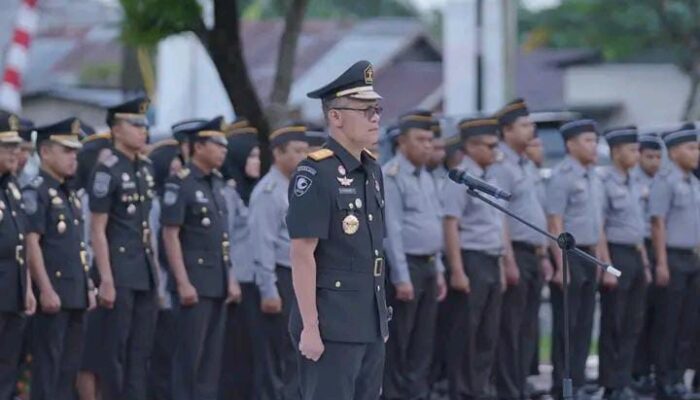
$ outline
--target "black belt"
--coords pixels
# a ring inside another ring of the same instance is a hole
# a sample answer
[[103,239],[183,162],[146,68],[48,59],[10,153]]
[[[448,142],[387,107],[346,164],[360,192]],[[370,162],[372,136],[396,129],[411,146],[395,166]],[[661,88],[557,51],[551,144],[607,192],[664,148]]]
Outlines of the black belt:
[[613,246],[630,250],[634,250],[639,251],[641,250],[640,245],[626,244],[614,243],[610,243],[609,241],[609,246]]
[[419,255],[407,254],[406,256],[411,259],[415,261],[421,262],[428,263],[434,262],[435,260],[436,255],[432,254],[433,255]]
[[532,253],[536,253],[539,246],[534,245],[526,242],[517,241],[513,241],[512,244],[513,249],[516,249]]

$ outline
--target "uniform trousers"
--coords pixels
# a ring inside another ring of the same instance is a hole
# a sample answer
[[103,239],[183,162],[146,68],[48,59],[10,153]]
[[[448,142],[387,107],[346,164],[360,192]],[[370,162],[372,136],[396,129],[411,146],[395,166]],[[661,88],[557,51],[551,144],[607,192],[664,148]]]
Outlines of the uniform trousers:
[[18,376],[18,370],[22,348],[23,338],[25,330],[26,318],[20,313],[0,311],[0,400],[9,400],[13,394],[15,389]]
[[531,369],[531,362],[538,347],[538,333],[539,311],[543,280],[540,272],[538,259],[535,246],[524,243],[514,242],[513,247],[515,260],[520,272],[520,279],[517,285],[509,286],[503,296],[501,311],[501,321],[495,373],[498,397],[502,399],[523,399],[527,397],[526,390],[526,381]]
[[82,369],[94,372],[97,376],[99,388],[103,400],[147,400],[148,378],[147,372],[152,348],[157,315],[157,299],[156,292],[152,290],[138,290],[122,287],[116,287],[116,298],[112,310],[100,307],[89,314]]
[[[633,376],[638,377],[651,375],[653,360],[653,350],[658,347],[652,337],[653,331],[656,301],[656,295],[657,289],[652,280],[652,284],[648,285],[646,292],[644,315],[642,324],[635,351],[633,369]],[[652,277],[655,277],[655,270],[656,262],[653,247],[651,240],[647,238],[645,241],[645,247],[647,252],[647,256],[650,264]]]
[[661,288],[657,288],[657,312],[655,318],[654,337],[659,346],[655,353],[655,361],[657,380],[658,385],[673,385],[682,382],[684,370],[690,367],[691,355],[698,318],[698,307],[700,307],[700,261],[697,254],[690,250],[667,248],[670,279],[668,286]]
[[621,245],[610,243],[608,246],[612,264],[622,272],[616,288],[611,289],[601,288],[601,327],[599,345],[600,362],[599,381],[600,385],[609,389],[622,389],[631,385],[635,348],[643,323],[645,307],[646,276],[640,251],[634,245]]
[[[571,377],[574,389],[581,388],[585,383],[585,370],[591,342],[597,287],[597,266],[593,265],[574,255],[568,255],[570,275],[569,288],[569,315],[570,327],[569,331],[571,355]],[[553,371],[552,392],[555,398],[560,398],[564,366],[564,330],[563,307],[563,292],[561,287],[551,282],[550,286],[553,317],[552,357]],[[592,248],[585,247],[580,249],[591,255],[594,253]]]
[[502,295],[499,257],[479,251],[462,250],[463,269],[470,281],[470,294],[455,293],[453,315],[454,320],[448,337],[447,364],[450,398],[452,400],[493,398],[495,394],[490,382],[495,362],[495,354],[498,341]]
[[434,256],[424,256],[420,257],[407,255],[407,259],[410,276],[414,291],[414,299],[410,301],[401,301],[397,299],[393,285],[388,285],[389,302],[393,309],[393,317],[389,324],[390,336],[386,350],[386,364],[384,376],[383,399],[422,400],[429,397],[429,376],[434,345],[435,325],[437,314],[437,282]]
[[176,322],[174,312],[171,308],[169,309],[160,309],[158,312],[157,322],[155,330],[153,349],[150,362],[149,377],[149,389],[150,395],[153,400],[169,400],[172,398],[171,389],[171,381],[173,350],[175,342]]
[[61,310],[55,314],[37,313],[33,322],[33,360],[32,367],[31,400],[45,399],[49,400],[71,400],[76,398],[76,380],[82,353],[85,328],[85,310]]
[[191,306],[181,306],[178,299],[174,306],[177,326],[177,340],[173,357],[172,386],[173,400],[217,400],[226,321],[226,306],[224,298],[217,298],[199,297],[199,301]]

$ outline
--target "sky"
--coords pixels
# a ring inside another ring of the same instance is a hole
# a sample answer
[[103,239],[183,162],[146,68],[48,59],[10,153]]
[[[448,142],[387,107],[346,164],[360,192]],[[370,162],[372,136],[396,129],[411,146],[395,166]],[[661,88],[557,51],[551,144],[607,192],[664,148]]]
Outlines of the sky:
[[[560,0],[521,0],[524,2],[525,6],[533,10],[537,10],[545,8],[553,7],[560,3]],[[440,7],[449,1],[459,1],[457,0],[412,0],[419,8],[426,9],[431,9],[435,8]],[[485,0],[488,1],[497,1],[495,0]],[[518,1],[516,0],[510,0],[513,1]]]

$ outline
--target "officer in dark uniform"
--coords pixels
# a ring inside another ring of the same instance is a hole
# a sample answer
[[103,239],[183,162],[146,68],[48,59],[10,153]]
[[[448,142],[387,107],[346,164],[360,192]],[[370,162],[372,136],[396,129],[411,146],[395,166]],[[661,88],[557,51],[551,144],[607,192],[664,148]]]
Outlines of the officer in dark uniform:
[[68,185],[68,180],[77,170],[77,150],[82,146],[79,139],[80,121],[75,118],[70,118],[51,125],[38,128],[36,141],[41,161],[41,171],[24,190],[23,196],[28,225],[27,230],[27,240],[28,264],[37,289],[40,308],[33,322],[32,399],[73,399],[75,394],[75,381],[80,364],[83,343],[85,311],[95,303],[94,287],[88,276],[89,267],[82,223],[82,205],[74,189]]
[[320,98],[330,134],[326,148],[310,154],[297,168],[289,190],[289,209],[287,220],[291,241],[292,274],[298,308],[294,308],[290,317],[290,328],[294,344],[298,343],[301,398],[305,400],[323,399],[354,400],[378,399],[380,392],[384,359],[384,342],[388,338],[387,309],[384,291],[385,274],[382,247],[384,236],[384,199],[382,173],[373,154],[363,149],[377,142],[381,107],[376,103],[381,97],[373,88],[374,73],[372,65],[366,61],[359,61],[352,66],[331,83],[307,95],[312,98]]
[[[526,383],[531,361],[537,348],[538,336],[539,307],[543,282],[541,270],[551,268],[546,250],[546,238],[516,220],[507,218],[504,265],[507,287],[503,299],[496,371],[496,383],[499,399],[522,399],[528,397]],[[543,206],[538,196],[536,181],[540,173],[524,153],[534,135],[535,127],[524,99],[516,99],[505,106],[498,114],[499,123],[503,139],[500,148],[504,157],[491,168],[500,187],[512,194],[508,207],[510,211],[525,218],[542,229],[546,229],[546,219]]]
[[0,294],[0,366],[0,399],[10,399],[14,391],[17,377],[26,319],[23,314],[31,315],[35,312],[36,302],[30,287],[30,277],[25,265],[25,221],[22,209],[22,196],[13,173],[17,167],[19,147],[22,140],[18,133],[20,121],[16,115],[0,111]]
[[113,146],[97,166],[88,185],[91,229],[91,243],[95,258],[94,279],[98,289],[99,308],[89,316],[83,369],[96,373],[103,399],[145,399],[147,391],[147,365],[151,352],[157,309],[157,268],[152,249],[149,216],[155,186],[150,161],[142,154],[148,137],[146,113],[149,102],[144,98],[138,98],[108,109],[107,123],[111,128]]
[[443,240],[442,229],[442,209],[433,179],[427,169],[427,164],[432,154],[432,148],[434,119],[430,111],[416,110],[403,114],[399,119],[400,133],[397,155],[384,166],[383,171],[385,179],[387,240],[386,245],[392,287],[388,289],[390,303],[394,311],[394,317],[390,325],[391,339],[387,345],[387,361],[384,373],[383,399],[427,399],[430,393],[429,376],[434,340],[438,301],[444,299],[447,290],[444,275],[444,265],[442,261]]
[[176,297],[174,302],[178,336],[173,358],[172,393],[174,400],[217,400],[226,313],[226,302],[240,300],[240,289],[230,270],[230,243],[228,233],[228,216],[222,189],[225,184],[218,170],[225,160],[227,143],[224,132],[223,118],[217,117],[210,121],[191,127],[188,131],[191,154],[191,160],[187,167],[166,181],[162,202],[161,223],[163,227],[163,238],[169,266],[171,270],[170,289]]
[[600,368],[599,382],[606,390],[606,398],[613,400],[632,399],[636,396],[631,390],[632,368],[635,346],[643,322],[644,302],[647,280],[651,278],[648,269],[649,265],[643,245],[645,220],[640,201],[640,188],[630,173],[639,160],[638,134],[635,126],[609,129],[604,136],[610,147],[613,165],[605,169],[602,177],[604,193],[603,205],[604,235],[607,245],[603,252],[603,260],[611,263],[623,272],[619,279],[607,272],[603,273],[601,295]]
[[[548,225],[550,233],[556,236],[565,231],[571,233],[576,239],[577,248],[594,256],[602,236],[602,205],[601,182],[595,170],[597,141],[597,126],[593,120],[576,120],[563,125],[560,129],[567,151],[567,156],[553,171],[550,179],[547,184],[545,210],[548,216]],[[596,267],[573,255],[569,260],[570,269],[569,292],[569,300],[571,343],[571,376],[576,396],[583,400],[589,396],[585,390],[585,369],[590,347],[598,280]],[[555,244],[551,244],[550,248],[554,255],[556,267],[550,286],[552,295],[553,327],[552,355],[553,371],[552,394],[561,397],[562,374],[564,365],[563,320],[563,271],[561,251]]]
[[[470,196],[463,185],[451,181],[446,183],[442,193],[444,216],[443,225],[445,234],[446,254],[450,271],[450,285],[454,292],[452,308],[454,320],[447,341],[447,368],[450,398],[459,399],[494,397],[490,383],[498,340],[503,285],[500,261],[504,244],[503,215],[487,204]],[[465,156],[459,168],[495,185],[495,177],[490,173],[490,168],[496,160],[498,141],[498,120],[481,118],[462,120],[458,126],[464,142]]]
[[691,352],[695,337],[700,295],[700,260],[697,253],[700,242],[700,183],[692,172],[697,167],[700,156],[698,145],[698,130],[682,130],[666,134],[663,138],[666,145],[671,163],[666,169],[662,170],[652,184],[649,201],[649,209],[652,220],[652,238],[656,260],[655,275],[657,310],[654,320],[654,341],[661,344],[655,352],[657,396],[662,399],[686,399],[690,394],[684,383],[683,376],[690,363]]

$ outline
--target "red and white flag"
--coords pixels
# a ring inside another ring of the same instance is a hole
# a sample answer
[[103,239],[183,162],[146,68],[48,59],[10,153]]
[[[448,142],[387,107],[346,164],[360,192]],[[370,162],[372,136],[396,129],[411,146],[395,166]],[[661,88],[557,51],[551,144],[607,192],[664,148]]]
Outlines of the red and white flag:
[[38,0],[22,0],[17,13],[11,42],[5,55],[4,64],[4,70],[0,84],[0,109],[4,109],[8,111],[17,112],[21,111],[21,99],[22,77],[26,67],[29,47],[33,36],[36,30],[38,19],[37,4]]

